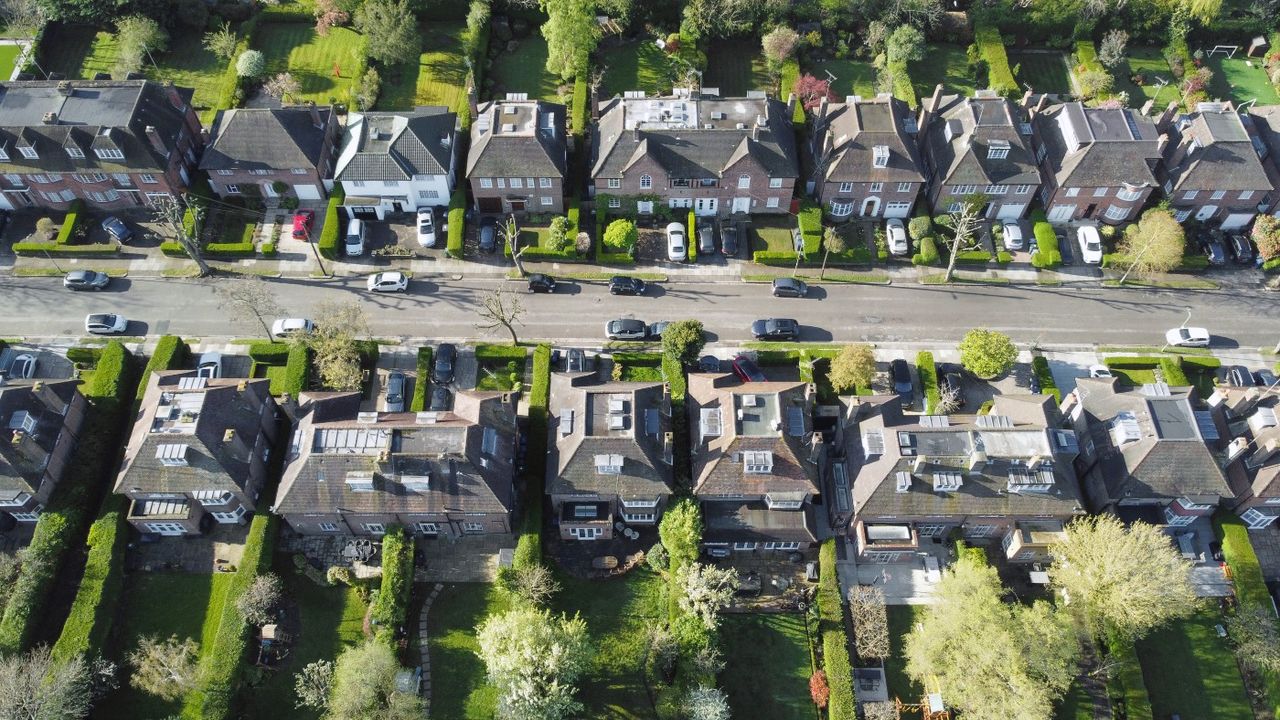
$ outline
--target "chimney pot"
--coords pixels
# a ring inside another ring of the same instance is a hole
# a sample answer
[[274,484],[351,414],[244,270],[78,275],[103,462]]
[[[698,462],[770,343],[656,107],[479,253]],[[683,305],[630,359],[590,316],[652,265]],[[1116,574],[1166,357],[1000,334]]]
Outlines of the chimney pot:
[[58,116],[56,112],[45,112],[42,118],[43,124],[50,125],[56,125],[58,121]]
[[1169,137],[1167,133],[1161,133],[1157,139],[1157,156],[1163,156],[1165,150],[1169,141]]
[[71,96],[74,92],[70,81],[62,80],[57,83],[57,91],[62,95],[67,96]]

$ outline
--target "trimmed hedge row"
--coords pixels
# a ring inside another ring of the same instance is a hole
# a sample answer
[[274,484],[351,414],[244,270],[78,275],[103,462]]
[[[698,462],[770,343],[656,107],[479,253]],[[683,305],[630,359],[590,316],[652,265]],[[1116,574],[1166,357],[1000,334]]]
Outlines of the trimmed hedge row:
[[691,487],[692,479],[689,443],[688,419],[685,409],[687,390],[687,379],[683,365],[678,359],[663,354],[660,363],[663,377],[669,387],[672,410],[673,462],[673,472],[678,486]]
[[937,410],[940,400],[940,393],[938,385],[937,369],[933,355],[928,351],[920,351],[916,359],[917,369],[925,402],[925,414],[934,414]]
[[207,256],[215,258],[236,258],[253,257],[257,255],[255,243],[251,242],[240,242],[236,243],[211,243],[206,245],[203,253]]
[[823,647],[823,663],[830,689],[827,717],[831,720],[856,720],[856,698],[852,682],[852,665],[848,651],[848,643],[840,590],[836,573],[836,549],[834,537],[822,542],[819,555],[819,582],[816,597],[818,612],[818,627]]
[[934,236],[930,235],[924,235],[919,241],[920,251],[912,256],[912,264],[917,266],[921,265],[932,266],[941,264],[941,257]]
[[597,263],[605,265],[634,265],[636,261],[634,257],[628,253],[611,253],[597,252]]
[[[780,86],[778,97],[785,99],[793,92],[800,75],[799,59],[791,58],[783,63],[780,75]],[[798,130],[803,127],[806,121],[805,111],[801,102],[797,100],[794,107],[792,121]]]
[[688,262],[692,263],[696,262],[697,242],[697,231],[695,211],[691,208],[688,212],[686,227],[686,238],[687,256]]
[[305,390],[310,369],[310,358],[309,349],[301,343],[297,343],[290,346],[286,367],[285,377],[281,393],[289,393],[296,399],[299,393]]
[[974,39],[980,53],[988,68],[988,86],[998,93],[1007,97],[1012,97],[1020,91],[1009,64],[1006,49],[998,29],[995,25],[977,24],[974,29]]
[[160,338],[152,355],[144,369],[135,396],[140,399],[144,394],[151,377],[153,371],[174,369],[181,368],[189,356],[189,346],[177,335],[165,335]]
[[[1236,596],[1242,609],[1263,608],[1269,615],[1272,607],[1270,594],[1265,584],[1260,563],[1250,541],[1248,529],[1236,515],[1220,511],[1213,515],[1214,533],[1222,548],[1223,558],[1230,569]],[[1280,717],[1280,675],[1273,672],[1260,672],[1266,698],[1265,702],[1275,717]]]
[[[545,487],[545,463],[535,461],[527,464],[525,474],[524,516],[516,548],[513,555],[513,568],[540,564],[542,558],[541,529]],[[533,354],[533,375],[530,392],[528,413],[527,458],[542,458],[545,454],[547,439],[547,412],[549,401],[551,347],[543,343],[535,348]]]
[[83,207],[82,199],[76,198],[71,204],[54,242],[59,245],[65,245],[70,242],[78,224]]
[[179,241],[163,241],[160,246],[160,250],[164,256],[186,258],[190,256],[186,250],[185,246]]
[[396,636],[399,629],[405,626],[413,581],[414,561],[414,542],[402,526],[391,526],[382,540],[382,575],[380,589],[370,611],[371,621],[376,625],[375,636],[394,650],[396,649]]
[[907,62],[898,62],[892,64],[889,69],[893,82],[892,92],[894,97],[904,102],[913,110],[917,109],[918,101],[910,75]]
[[[588,87],[587,78],[580,76],[575,79],[571,107],[571,132],[575,137],[580,139],[584,136],[587,125],[587,105]],[[577,151],[582,152],[583,148],[579,147]]]
[[1058,267],[1062,262],[1062,258],[1056,235],[1052,227],[1045,219],[1035,220],[1033,227],[1033,232],[1037,245],[1037,252],[1032,256],[1031,261],[1033,266],[1040,269],[1052,269]]
[[416,368],[417,373],[415,383],[414,391],[410,406],[410,411],[419,412],[425,410],[427,406],[427,399],[428,381],[433,365],[433,347],[422,347],[418,349]]
[[99,257],[119,254],[120,246],[115,243],[109,243],[74,245],[61,245],[56,243],[34,242],[19,242],[12,245],[13,252],[19,256],[41,256],[45,254],[78,257]]
[[335,184],[328,200],[322,227],[317,243],[318,250],[324,258],[332,260],[337,258],[340,227],[340,208],[345,197],[341,184]]
[[1115,662],[1115,671],[1108,674],[1107,685],[1108,693],[1117,709],[1122,705],[1124,710],[1124,716],[1130,720],[1153,720],[1154,714],[1133,640],[1109,633],[1106,642],[1109,654]]
[[1045,357],[1037,355],[1032,360],[1032,370],[1039,382],[1042,394],[1049,394],[1053,396],[1056,402],[1061,403],[1061,391],[1057,386],[1050,369],[1049,363]]
[[281,342],[263,341],[252,343],[249,347],[248,354],[255,362],[280,364],[288,359],[291,345]]
[[1159,367],[1164,378],[1165,383],[1173,387],[1185,387],[1193,385],[1183,370],[1180,358],[1173,358],[1163,357],[1159,359]]
[[118,604],[124,588],[124,557],[128,534],[124,518],[129,502],[125,496],[112,494],[104,502],[98,517],[91,526],[88,535],[88,555],[82,578],[68,616],[52,651],[53,660],[59,664],[71,661],[78,655],[93,657],[101,654],[113,624]]
[[448,214],[447,254],[451,257],[457,259],[462,259],[464,254],[465,218],[466,195],[465,190],[460,187],[453,194],[450,199]]

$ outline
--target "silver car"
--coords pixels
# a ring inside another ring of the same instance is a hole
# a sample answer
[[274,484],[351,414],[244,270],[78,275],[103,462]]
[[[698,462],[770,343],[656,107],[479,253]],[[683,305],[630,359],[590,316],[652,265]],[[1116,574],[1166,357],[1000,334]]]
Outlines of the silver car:
[[128,326],[128,321],[123,315],[104,313],[88,314],[85,321],[85,331],[92,334],[121,334],[125,332]]
[[214,379],[221,378],[223,373],[222,356],[221,352],[211,351],[202,354],[199,358],[197,365],[197,376],[209,379]]

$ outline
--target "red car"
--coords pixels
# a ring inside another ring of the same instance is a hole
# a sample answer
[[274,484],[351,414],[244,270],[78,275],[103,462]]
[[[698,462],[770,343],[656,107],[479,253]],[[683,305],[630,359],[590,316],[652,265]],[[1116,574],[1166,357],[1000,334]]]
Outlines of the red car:
[[296,239],[310,239],[311,232],[314,222],[315,212],[308,210],[302,210],[296,212],[293,217],[292,226],[292,237]]

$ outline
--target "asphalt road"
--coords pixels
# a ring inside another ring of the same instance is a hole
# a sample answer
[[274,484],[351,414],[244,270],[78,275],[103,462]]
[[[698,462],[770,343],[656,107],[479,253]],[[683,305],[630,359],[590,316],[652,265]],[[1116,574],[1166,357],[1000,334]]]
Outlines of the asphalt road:
[[[695,317],[703,321],[713,343],[750,340],[749,322],[761,317],[792,317],[802,322],[805,341],[955,341],[970,327],[982,326],[1005,331],[1017,342],[1054,346],[1161,344],[1165,329],[1180,325],[1191,308],[1191,324],[1205,326],[1214,334],[1214,348],[1273,346],[1280,338],[1280,296],[1257,289],[1208,291],[1029,286],[826,285],[812,288],[807,299],[772,299],[768,285],[735,283],[662,283],[640,298],[610,296],[603,282],[563,282],[555,295],[525,295],[523,284],[495,279],[415,280],[405,295],[373,295],[364,290],[364,277],[331,280],[291,279],[268,281],[289,314],[307,316],[324,300],[358,300],[367,312],[373,334],[382,337],[480,338],[474,309],[483,294],[499,286],[519,292],[525,310],[521,338],[602,342],[604,322],[620,317],[636,317],[649,322]],[[75,293],[62,289],[59,278],[10,278],[0,282],[0,303],[12,310],[0,322],[0,335],[34,337],[82,335],[84,317],[89,312],[119,312],[131,320],[129,335],[179,334],[205,338],[262,334],[255,322],[230,319],[214,287],[232,280],[118,279],[102,293]]]

